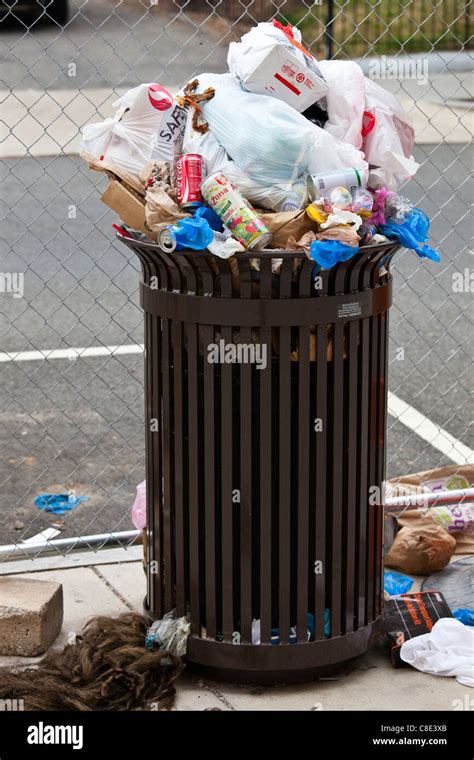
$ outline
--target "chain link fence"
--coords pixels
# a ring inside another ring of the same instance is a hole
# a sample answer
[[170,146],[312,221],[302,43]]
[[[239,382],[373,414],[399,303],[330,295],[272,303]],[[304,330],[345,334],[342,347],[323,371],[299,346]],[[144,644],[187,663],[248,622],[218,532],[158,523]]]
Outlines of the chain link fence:
[[[300,2],[256,0],[165,0],[44,0],[40,2],[0,1],[2,71],[0,129],[2,164],[0,284],[0,372],[1,404],[0,449],[0,557],[38,556],[44,549],[36,543],[46,540],[59,555],[81,546],[101,546],[113,537],[124,545],[131,539],[130,509],[137,484],[144,479],[143,348],[142,313],[138,306],[138,266],[115,241],[111,227],[115,217],[98,199],[106,183],[104,175],[91,172],[77,155],[81,126],[110,116],[112,100],[132,86],[152,80],[174,89],[202,71],[226,71],[227,46],[257,21],[274,18],[299,24],[306,44],[317,57],[355,58],[368,74],[397,95],[413,119],[417,137],[415,156],[422,167],[402,192],[429,214],[443,263],[424,263],[409,251],[395,258],[394,301],[391,318],[388,456],[388,477],[472,460],[472,431],[469,427],[472,368],[472,253],[469,249],[472,148],[470,144],[472,91],[468,3],[453,0],[392,3],[388,0]],[[61,515],[42,512],[33,502],[40,493],[72,493],[85,497],[76,508]]]

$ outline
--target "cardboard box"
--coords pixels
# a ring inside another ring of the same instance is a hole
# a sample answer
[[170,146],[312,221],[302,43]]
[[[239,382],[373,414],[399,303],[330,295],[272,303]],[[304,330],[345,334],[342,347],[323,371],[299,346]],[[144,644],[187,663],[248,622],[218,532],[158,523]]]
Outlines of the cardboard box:
[[293,55],[287,46],[275,45],[265,56],[261,62],[242,80],[244,87],[252,92],[275,97],[289,104],[301,113],[327,93],[328,89],[327,83],[310,68]]
[[394,668],[411,667],[400,658],[400,650],[403,643],[412,638],[430,632],[434,624],[440,619],[446,617],[452,617],[451,611],[442,593],[433,590],[403,594],[389,599],[385,604],[383,614],[383,627],[386,634],[388,647],[390,651],[392,665]]

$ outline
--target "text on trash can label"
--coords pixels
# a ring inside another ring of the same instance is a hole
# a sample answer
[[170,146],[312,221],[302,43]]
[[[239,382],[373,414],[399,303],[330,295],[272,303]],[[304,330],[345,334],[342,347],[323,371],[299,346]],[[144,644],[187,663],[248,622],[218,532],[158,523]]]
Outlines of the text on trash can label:
[[347,319],[361,316],[362,312],[362,307],[360,301],[353,301],[355,302],[344,303],[339,306],[337,313],[338,319]]

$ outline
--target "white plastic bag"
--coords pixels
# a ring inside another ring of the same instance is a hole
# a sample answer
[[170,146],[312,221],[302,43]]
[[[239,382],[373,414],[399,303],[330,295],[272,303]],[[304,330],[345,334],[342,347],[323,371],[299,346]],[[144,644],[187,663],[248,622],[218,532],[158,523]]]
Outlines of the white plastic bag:
[[361,152],[349,144],[338,141],[328,132],[316,126],[285,103],[270,97],[244,91],[231,75],[205,74],[199,76],[199,93],[210,87],[215,88],[215,96],[203,105],[204,116],[213,135],[239,167],[257,183],[265,187],[276,185],[289,186],[305,176],[307,172],[314,173],[351,166],[367,172],[367,165]]
[[375,115],[375,125],[365,138],[363,144],[366,159],[371,167],[378,167],[371,175],[371,179],[379,186],[383,184],[390,189],[396,191],[400,183],[414,175],[420,166],[411,155],[414,144],[414,131],[409,118],[396,97],[375,82],[365,77],[365,110]]
[[91,124],[84,127],[82,132],[83,140],[80,146],[81,155],[97,168],[109,170],[126,179],[128,175],[137,178],[145,164],[150,161],[172,161],[180,151],[187,116],[187,112],[176,104],[173,95],[165,88],[157,84],[149,83],[140,85],[130,90],[113,104],[115,115],[103,122]]
[[268,95],[282,100],[301,112],[320,99],[327,93],[328,88],[315,59],[301,44],[301,33],[297,28],[290,25],[284,27],[276,23],[263,22],[254,27],[242,37],[240,42],[230,42],[227,60],[230,72],[239,80],[244,88],[250,92]]
[[359,150],[362,145],[362,123],[365,106],[365,78],[361,68],[356,62],[333,60],[327,61],[323,60],[317,63],[329,87],[326,99],[327,105],[328,119],[323,128],[340,141],[349,143]]
[[189,112],[183,139],[183,152],[200,154],[204,158],[206,173],[221,172],[237,187],[244,197],[257,207],[279,210],[283,208],[289,197],[290,189],[276,186],[263,187],[249,177],[227,154],[225,150],[210,131],[203,134],[194,130],[192,126],[192,113]]

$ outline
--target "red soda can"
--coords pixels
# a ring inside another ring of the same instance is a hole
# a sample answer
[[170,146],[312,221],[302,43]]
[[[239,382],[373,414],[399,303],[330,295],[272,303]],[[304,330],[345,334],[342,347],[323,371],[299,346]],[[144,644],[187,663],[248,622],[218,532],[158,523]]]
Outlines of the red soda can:
[[176,165],[177,199],[179,205],[183,208],[191,208],[201,205],[203,202],[201,190],[201,185],[203,178],[203,157],[198,154],[187,153],[189,154],[181,154],[178,158]]

